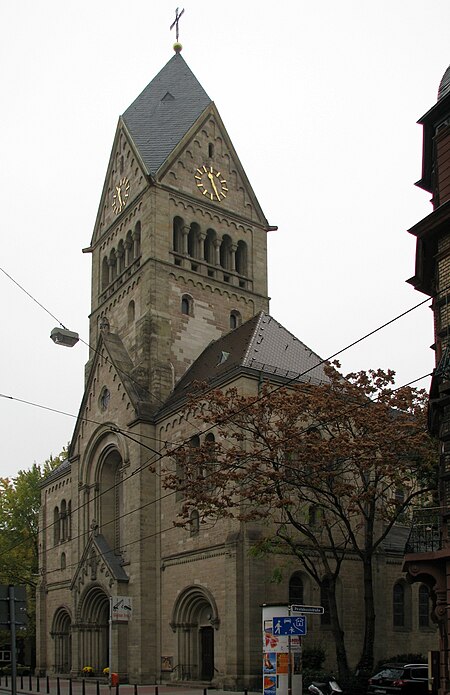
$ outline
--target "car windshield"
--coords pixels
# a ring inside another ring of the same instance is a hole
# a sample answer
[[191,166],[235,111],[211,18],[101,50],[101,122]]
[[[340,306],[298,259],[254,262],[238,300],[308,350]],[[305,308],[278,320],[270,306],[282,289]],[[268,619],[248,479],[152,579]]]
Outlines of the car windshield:
[[396,679],[400,678],[403,674],[404,670],[401,668],[385,668],[375,675],[373,678],[376,679],[386,678],[387,679]]

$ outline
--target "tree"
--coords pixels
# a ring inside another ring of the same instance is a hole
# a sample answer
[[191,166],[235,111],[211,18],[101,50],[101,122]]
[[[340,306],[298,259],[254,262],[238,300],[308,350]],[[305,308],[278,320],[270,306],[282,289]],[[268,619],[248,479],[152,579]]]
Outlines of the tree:
[[67,456],[67,450],[63,449],[59,456],[49,458],[42,466],[35,463],[27,470],[20,470],[13,479],[5,478],[0,478],[0,584],[24,585],[29,588],[28,597],[28,605],[29,625],[27,632],[27,636],[33,636],[35,631],[35,592],[38,575],[38,524],[40,504],[40,484]]
[[174,447],[168,453],[177,465],[165,465],[164,484],[170,489],[183,492],[185,499],[179,522],[187,525],[191,511],[196,509],[202,519],[232,517],[244,521],[257,520],[266,525],[265,539],[258,545],[261,551],[294,556],[326,595],[340,677],[346,679],[349,674],[344,635],[337,610],[336,585],[345,558],[351,554],[362,562],[365,627],[359,669],[372,669],[376,625],[372,577],[374,556],[394,525],[406,515],[414,500],[436,487],[437,451],[426,430],[426,393],[409,387],[393,389],[394,372],[381,370],[355,373],[342,377],[333,365],[326,368],[328,382],[320,385],[298,383],[279,388],[267,382],[256,396],[243,395],[237,388],[200,390],[187,407],[186,417],[199,419],[215,436]]

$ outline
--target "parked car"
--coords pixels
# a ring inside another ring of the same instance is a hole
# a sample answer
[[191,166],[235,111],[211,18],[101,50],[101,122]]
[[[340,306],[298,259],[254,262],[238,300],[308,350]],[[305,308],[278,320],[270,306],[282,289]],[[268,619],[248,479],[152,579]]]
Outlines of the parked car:
[[376,674],[369,679],[368,695],[428,695],[428,668],[427,664],[384,664]]

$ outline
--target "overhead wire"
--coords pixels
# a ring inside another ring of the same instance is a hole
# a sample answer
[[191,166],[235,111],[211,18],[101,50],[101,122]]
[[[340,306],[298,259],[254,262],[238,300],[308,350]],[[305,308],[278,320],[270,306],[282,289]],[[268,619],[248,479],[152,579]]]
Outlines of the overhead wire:
[[[256,400],[261,400],[268,397],[273,393],[283,388],[287,387],[319,366],[330,361],[344,352],[354,346],[400,319],[429,301],[430,301],[430,296],[418,303],[369,332],[328,357],[323,359],[306,370],[290,378],[285,380],[268,394],[261,396]],[[176,449],[164,454],[155,450],[139,441],[135,440],[142,447],[147,448],[159,458],[155,462],[149,459],[119,483],[121,484],[147,466],[156,462],[167,456],[173,456],[177,449],[182,447],[188,442],[190,437],[176,447]],[[0,266],[0,270],[34,301],[59,323],[64,328],[66,327],[47,309],[29,293],[2,268]],[[19,399],[4,394],[0,394],[1,397],[19,401],[54,412],[59,412],[73,417],[77,417],[63,411],[59,411],[55,409]],[[119,428],[110,426],[113,431],[119,431],[131,439],[133,439],[126,431]],[[212,425],[204,430],[198,430],[199,434],[204,434],[215,427]],[[229,419],[239,414],[244,408],[230,414]],[[71,511],[73,513],[82,508],[87,502]],[[432,296],[436,296],[447,290],[445,288]],[[98,353],[107,362],[109,358]],[[134,381],[130,375],[125,372],[122,372],[129,378]],[[80,421],[89,421],[87,418],[81,417]],[[87,343],[83,342],[91,349],[98,352]],[[426,375],[414,381],[422,379],[430,375]],[[154,437],[149,438],[159,441],[160,440]],[[137,382],[133,382],[135,383],[141,387]]]
[[[177,490],[173,490],[132,510],[125,512],[117,518],[117,521],[156,503],[160,502],[175,494]],[[151,537],[159,535],[171,529],[178,528],[175,524],[165,529],[161,529],[153,534],[139,538],[124,544],[119,545],[121,549]],[[328,422],[317,422],[309,425],[299,432],[300,435],[309,431],[311,427],[318,428],[334,422],[331,418]],[[124,482],[136,472],[136,470],[117,484],[112,486],[93,498],[94,501]],[[424,375],[392,390],[392,392],[402,389],[421,380],[430,375]],[[10,547],[2,553],[0,553],[0,557],[13,550],[32,539],[26,539]],[[145,465],[152,463],[156,463],[167,456],[173,456],[173,452],[169,452],[165,454],[158,452],[158,459],[152,462],[148,459]],[[376,402],[378,398],[373,399],[368,399],[366,402],[355,405],[355,407],[367,407]],[[74,540],[90,534],[84,531],[75,536],[69,539]],[[49,524],[41,530],[41,533],[46,531],[60,521]],[[72,514],[89,504],[89,501],[72,510]],[[61,571],[60,567],[53,570],[46,570],[44,574],[48,574]],[[45,555],[52,552],[54,548],[46,548]],[[292,466],[285,464],[286,469],[297,470]],[[204,477],[204,479],[214,475],[214,472]],[[180,447],[189,441],[187,440],[180,445]],[[42,558],[42,550],[38,553]],[[78,563],[69,566],[69,567],[78,565]]]

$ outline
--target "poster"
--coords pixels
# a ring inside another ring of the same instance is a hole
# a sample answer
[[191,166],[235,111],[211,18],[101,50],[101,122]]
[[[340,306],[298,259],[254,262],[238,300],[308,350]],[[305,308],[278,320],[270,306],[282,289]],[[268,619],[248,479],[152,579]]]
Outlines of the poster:
[[276,695],[276,676],[272,676],[264,675],[263,684],[264,682],[264,695]]
[[276,673],[277,658],[276,660],[277,655],[275,653],[265,652],[263,658],[263,674],[270,673]]

